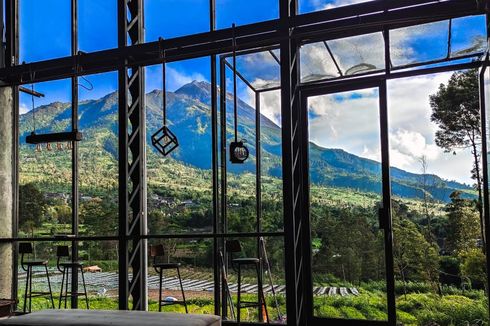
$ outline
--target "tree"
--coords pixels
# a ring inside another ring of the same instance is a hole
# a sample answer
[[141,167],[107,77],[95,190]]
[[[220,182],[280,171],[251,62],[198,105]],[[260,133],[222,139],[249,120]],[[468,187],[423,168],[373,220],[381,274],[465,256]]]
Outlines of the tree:
[[[455,72],[448,81],[447,85],[441,84],[437,93],[430,96],[430,103],[432,110],[431,121],[435,122],[440,129],[436,131],[435,138],[436,144],[446,152],[456,154],[456,149],[471,149],[471,153],[473,157],[473,166],[471,172],[471,176],[476,182],[475,187],[478,192],[477,204],[480,220],[480,235],[484,245],[485,244],[484,227],[482,208],[482,181],[480,165],[480,156],[481,152],[480,147],[482,135],[480,124],[479,90],[478,79],[478,74],[476,70],[469,70],[462,72]],[[481,247],[485,249],[485,245]]]
[[451,202],[446,205],[447,219],[447,227],[446,250],[452,254],[458,254],[476,248],[479,234],[478,214],[474,207],[474,203],[470,200],[461,198],[461,191],[454,191],[450,196]]
[[34,235],[34,230],[42,225],[46,208],[46,203],[43,195],[36,186],[32,183],[27,184],[19,186],[19,226],[21,230],[25,230],[30,233],[33,238]]
[[[427,174],[428,168],[427,156],[423,155],[419,158],[419,162],[421,166],[421,178],[420,183],[422,188],[423,194],[423,213],[425,216],[427,223],[427,240],[432,243],[437,242],[432,232],[432,219],[433,215],[430,211],[431,196],[429,191],[432,186],[433,188],[433,179]],[[429,184],[429,179],[432,179],[432,184]]]
[[428,242],[417,225],[406,217],[406,205],[392,200],[393,210],[393,252],[395,267],[395,272],[402,282],[404,287],[404,292],[406,295],[406,283],[409,281],[428,281],[439,289],[438,276],[438,267],[439,263],[438,250],[437,246]]

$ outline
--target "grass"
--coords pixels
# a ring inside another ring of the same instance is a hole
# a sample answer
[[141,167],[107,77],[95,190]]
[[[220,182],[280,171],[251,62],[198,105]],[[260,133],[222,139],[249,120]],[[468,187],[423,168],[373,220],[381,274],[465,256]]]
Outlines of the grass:
[[[406,295],[400,295],[396,298],[397,312],[397,321],[399,325],[413,326],[418,325],[460,326],[479,325],[488,325],[487,300],[483,292],[474,290],[463,294],[448,294],[441,296],[427,292],[419,293],[413,292]],[[386,296],[384,292],[375,290],[371,291],[360,289],[360,296],[314,296],[314,315],[320,317],[365,320],[372,320],[383,321],[387,320]],[[187,299],[189,312],[199,314],[214,314],[214,301],[208,294],[206,296]],[[101,310],[118,310],[118,303],[117,298],[108,296],[104,297],[90,296],[90,309]],[[51,308],[50,302],[45,298],[39,297],[33,299],[32,311]],[[258,321],[258,313],[256,308],[242,309],[242,321]],[[267,303],[271,320],[277,320],[278,316],[272,296],[267,296]],[[162,311],[167,312],[185,313],[184,307],[180,305],[163,306]],[[278,299],[282,315],[286,315],[286,302],[285,297],[281,295]],[[149,300],[149,311],[158,311],[158,303],[154,300]],[[255,294],[242,294],[242,300],[247,301],[257,300]],[[23,293],[19,293],[19,302],[18,307],[21,311],[23,304]],[[85,304],[83,299],[79,299],[79,307],[84,310]],[[55,296],[55,306],[58,307],[58,300]],[[236,307],[236,295],[233,299]]]

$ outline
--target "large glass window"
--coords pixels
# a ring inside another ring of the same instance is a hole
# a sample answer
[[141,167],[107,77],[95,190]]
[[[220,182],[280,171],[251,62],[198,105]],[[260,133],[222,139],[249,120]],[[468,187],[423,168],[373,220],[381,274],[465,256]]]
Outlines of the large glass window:
[[373,33],[345,38],[325,41],[304,45],[301,49],[301,82],[309,82],[322,79],[328,79],[338,77],[355,75],[383,70],[385,66],[384,59],[384,41],[381,33]]
[[310,97],[308,101],[309,133],[310,216],[311,234],[313,297],[314,316],[326,318],[336,318],[360,320],[387,320],[388,315],[385,264],[385,253],[383,233],[380,229],[378,211],[382,188],[379,111],[379,92],[376,88]]
[[488,319],[488,309],[485,291],[487,282],[480,210],[478,186],[481,182],[481,136],[479,123],[480,119],[478,99],[478,80],[476,71],[462,71],[395,80],[388,83],[389,125],[393,226],[393,254],[395,270],[398,322],[422,324],[434,323],[442,324],[450,320],[456,324],[481,320],[484,324]]
[[373,0],[314,0],[299,0],[298,5],[299,3],[299,13],[306,13],[310,12],[323,10],[346,6],[358,3],[368,2]]
[[79,144],[79,219],[80,223],[79,230],[82,235],[117,235],[118,211],[118,113],[117,73],[107,73],[105,74],[85,76],[78,79],[79,87],[79,96],[78,119],[79,129],[83,135],[83,139]]
[[78,0],[78,17],[79,15],[78,37],[79,49],[85,52],[91,52],[118,47],[117,36],[117,0],[111,0],[100,1],[94,0]]
[[213,222],[212,204],[211,137],[211,86],[208,81],[210,63],[207,57],[183,62],[169,63],[166,68],[166,84],[167,126],[176,136],[179,146],[167,156],[162,155],[151,144],[151,136],[163,127],[162,65],[149,67],[146,72],[148,92],[146,98],[147,142],[148,206],[148,224],[150,234],[188,233],[211,233]]
[[62,80],[53,82],[37,83],[32,89],[45,95],[41,98],[36,98],[24,93],[20,93],[19,142],[19,237],[37,237],[71,233],[72,213],[72,198],[71,194],[72,180],[72,150],[64,143],[57,143],[33,145],[26,143],[26,137],[33,132],[41,134],[71,130],[71,85],[70,80]]
[[67,56],[71,55],[71,1],[48,0],[44,1],[30,0],[21,0],[19,3],[19,34],[20,56],[19,61],[31,62]]
[[227,28],[231,27],[234,22],[237,26],[247,24],[255,23],[279,18],[279,0],[251,0],[247,1],[239,0],[216,0],[216,23],[218,29]]
[[210,30],[209,0],[144,0],[145,22],[145,41],[157,41],[159,37],[166,38],[171,38],[205,32]]

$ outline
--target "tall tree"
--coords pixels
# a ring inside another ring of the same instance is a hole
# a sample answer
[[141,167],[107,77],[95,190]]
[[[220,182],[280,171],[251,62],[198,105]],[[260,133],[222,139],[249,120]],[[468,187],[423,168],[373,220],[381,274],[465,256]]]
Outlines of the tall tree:
[[477,248],[477,240],[479,236],[478,214],[475,210],[473,202],[467,199],[461,198],[461,191],[454,191],[450,196],[451,202],[447,204],[445,209],[447,213],[447,228],[446,249],[453,254],[459,254]]
[[[480,148],[482,135],[480,124],[480,116],[478,74],[477,70],[469,70],[461,72],[455,72],[450,78],[447,85],[441,84],[437,93],[430,96],[430,103],[432,110],[431,121],[435,122],[440,129],[436,131],[435,138],[436,144],[447,152],[453,152],[455,155],[457,149],[470,149],[473,157],[473,166],[471,172],[471,176],[476,182],[475,187],[478,193],[477,205],[480,217],[480,237],[485,245],[484,224],[482,210],[482,181],[480,163],[480,158],[481,152]],[[485,248],[484,244],[481,248]]]
[[27,184],[19,186],[19,226],[21,230],[29,232],[31,236],[34,236],[35,229],[41,226],[44,218],[44,214],[46,210],[46,203],[43,195],[36,186],[32,183],[27,183]]

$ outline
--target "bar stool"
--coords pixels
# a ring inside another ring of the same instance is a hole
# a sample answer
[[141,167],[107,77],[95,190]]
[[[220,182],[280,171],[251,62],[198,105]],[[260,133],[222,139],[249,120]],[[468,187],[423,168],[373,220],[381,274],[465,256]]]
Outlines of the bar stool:
[[[60,260],[64,257],[70,257],[69,248],[68,246],[57,246],[57,268],[62,274],[62,279],[60,295],[59,300],[59,310],[61,307],[61,302],[64,297],[64,308],[67,309],[67,298],[73,296],[77,298],[80,296],[85,296],[86,308],[89,309],[89,304],[83,268],[83,262],[75,261],[67,261],[63,262]],[[76,292],[68,291],[70,270],[74,269],[79,269],[81,273],[82,278],[83,292]],[[64,283],[66,278],[66,284]]]
[[[184,305],[186,313],[188,313],[188,310],[186,300],[179,268],[182,265],[179,263],[163,263],[157,262],[157,258],[163,257],[165,253],[163,245],[159,244],[160,245],[150,246],[150,255],[153,259],[153,267],[159,275],[159,312],[163,311],[162,310],[162,306],[177,304]],[[169,269],[176,269],[179,281],[183,299],[182,301],[163,301],[162,298],[163,274],[163,270],[167,270]]]
[[[237,240],[228,240],[226,243],[226,250],[230,255],[233,269],[237,272],[238,285],[237,290],[237,322],[240,326],[241,314],[241,309],[246,308],[255,307],[259,308],[259,316],[261,316],[261,310],[264,309],[268,325],[269,323],[269,319],[266,302],[263,290],[263,287],[261,271],[261,265],[262,261],[261,258],[237,258],[233,259],[233,253],[239,253],[243,251],[240,242]],[[258,286],[257,293],[258,298],[257,302],[247,301],[241,301],[241,274],[242,266],[255,266],[257,277]]]
[[[54,303],[50,281],[49,275],[47,267],[48,261],[46,260],[32,260],[24,261],[24,255],[31,255],[33,252],[33,248],[31,243],[19,243],[19,252],[21,255],[21,266],[23,270],[27,272],[26,280],[26,284],[24,296],[23,312],[26,313],[27,301],[29,297],[29,312],[31,312],[32,304],[32,298],[34,297],[45,296],[49,295],[52,304],[52,308],[55,309]],[[32,292],[33,267],[44,267],[46,277],[48,282],[48,286],[49,292],[37,291]]]

